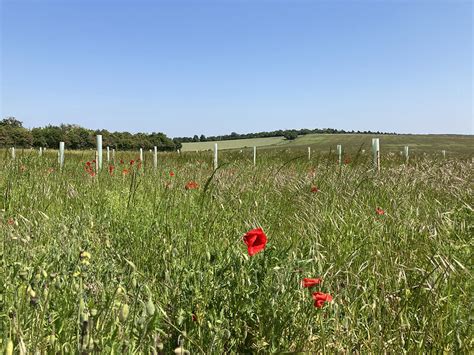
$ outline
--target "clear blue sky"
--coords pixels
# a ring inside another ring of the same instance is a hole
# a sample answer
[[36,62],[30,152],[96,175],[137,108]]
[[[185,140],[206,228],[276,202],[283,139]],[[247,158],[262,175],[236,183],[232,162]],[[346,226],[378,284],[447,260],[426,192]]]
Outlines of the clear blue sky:
[[473,6],[471,1],[440,0],[424,1],[292,1],[253,0],[241,1],[144,1],[97,0],[93,1],[1,0],[1,81],[2,87],[1,116],[17,116],[28,127],[65,123],[76,123],[89,128],[105,128],[112,131],[161,131],[172,137],[177,136],[226,134],[235,131],[240,133],[289,128],[339,128],[349,130],[376,130],[415,133],[452,133],[473,134],[473,65],[472,26]]

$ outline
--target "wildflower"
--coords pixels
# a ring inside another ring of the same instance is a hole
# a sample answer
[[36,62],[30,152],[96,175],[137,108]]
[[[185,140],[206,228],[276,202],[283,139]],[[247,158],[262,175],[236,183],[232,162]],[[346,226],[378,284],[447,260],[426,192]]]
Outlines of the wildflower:
[[377,207],[376,210],[376,214],[379,215],[384,215],[385,213],[385,211],[379,207]]
[[79,259],[84,260],[89,260],[91,257],[91,253],[90,253],[87,251],[81,251],[79,254]]
[[302,286],[305,288],[310,288],[315,286],[321,283],[321,279],[319,278],[304,278],[302,282]]
[[312,295],[312,297],[315,302],[314,301],[314,306],[318,308],[322,308],[326,302],[331,302],[332,300],[332,296],[329,294],[324,293],[320,292],[314,292]]
[[124,163],[123,159],[120,159],[120,164],[124,164]]
[[50,174],[54,172],[54,168],[49,168],[47,172],[49,173],[47,174]]
[[114,170],[114,166],[112,165],[110,165],[109,168],[109,174],[112,175],[113,175]]
[[14,219],[13,218],[9,218],[7,223],[9,224],[7,225],[14,225],[15,223]]
[[79,255],[79,257],[81,261],[81,263],[86,264],[84,265],[89,265],[90,263],[91,254],[89,252],[85,251],[81,251]]
[[91,166],[91,162],[89,161],[87,161],[86,164],[89,168]]
[[249,255],[252,256],[261,251],[265,248],[267,241],[267,237],[261,228],[259,228],[251,230],[244,235],[243,239],[244,241],[247,246],[248,252]]
[[130,170],[124,169],[123,168],[122,175],[128,175],[129,171]]
[[170,170],[169,175],[171,177],[175,176],[175,174],[172,170],[171,172]]
[[133,165],[135,161],[134,160],[130,160],[130,165]]
[[316,186],[311,186],[311,192],[314,193],[319,192],[320,191],[318,187]]
[[188,182],[185,186],[186,191],[187,190],[198,189],[199,185],[195,182],[193,181]]
[[351,159],[349,158],[345,158],[344,163],[345,164],[349,164],[351,161]]

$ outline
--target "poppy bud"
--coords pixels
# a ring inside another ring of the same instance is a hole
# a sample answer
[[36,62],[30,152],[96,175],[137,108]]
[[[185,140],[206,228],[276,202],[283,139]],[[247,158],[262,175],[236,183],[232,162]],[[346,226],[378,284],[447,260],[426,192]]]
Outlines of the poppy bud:
[[150,298],[146,304],[146,311],[148,315],[152,316],[155,312],[155,307],[153,302]]
[[188,355],[189,353],[189,351],[185,349],[183,349],[185,348],[181,346],[177,348],[174,351],[175,354],[180,355]]
[[127,304],[123,304],[120,310],[119,317],[119,318],[121,322],[125,322],[127,320],[129,313],[129,306]]

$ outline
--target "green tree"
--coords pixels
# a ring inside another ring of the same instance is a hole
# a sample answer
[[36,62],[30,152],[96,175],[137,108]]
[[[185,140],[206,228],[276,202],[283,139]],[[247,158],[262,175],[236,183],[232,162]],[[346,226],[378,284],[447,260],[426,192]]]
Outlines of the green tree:
[[296,131],[290,130],[289,131],[285,131],[284,135],[285,139],[289,140],[293,140],[297,138],[298,137],[298,133]]
[[7,117],[1,121],[0,122],[0,126],[7,126],[13,128],[21,128],[23,127],[22,122],[18,120],[14,117]]

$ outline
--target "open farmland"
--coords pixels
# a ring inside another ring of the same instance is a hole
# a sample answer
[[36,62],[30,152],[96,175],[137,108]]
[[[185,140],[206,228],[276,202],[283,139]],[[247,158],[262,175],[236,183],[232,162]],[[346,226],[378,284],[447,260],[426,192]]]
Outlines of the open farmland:
[[[216,142],[221,150],[228,149],[240,149],[255,146],[269,148],[288,148],[305,147],[310,146],[313,151],[324,152],[334,151],[337,144],[341,144],[346,151],[354,153],[361,149],[369,150],[373,135],[359,134],[308,134],[291,141],[286,140],[282,137],[231,140],[210,142],[183,143],[183,151],[187,151],[206,150],[213,149]],[[441,150],[446,150],[448,155],[456,156],[463,155],[471,157],[474,153],[474,136],[470,135],[405,135],[381,135],[382,151],[397,153],[402,150],[405,145],[409,145],[412,152],[420,154],[425,153],[441,154]]]
[[268,138],[241,139],[217,141],[202,142],[188,143],[183,143],[182,152],[191,151],[199,151],[210,150],[214,149],[214,144],[217,143],[220,149],[234,149],[247,148],[255,146],[259,147],[280,145],[285,143],[285,139],[282,137],[272,137]]
[[[310,161],[304,154],[308,135],[285,146],[301,149],[266,149],[259,152],[255,168],[248,150],[222,152],[219,157],[220,168],[213,172],[211,152],[159,154],[158,170],[153,170],[151,154],[146,153],[144,162],[137,162],[137,154],[117,152],[117,160],[99,172],[94,169],[94,152],[67,153],[63,170],[59,170],[54,150],[39,157],[35,151],[18,151],[14,162],[5,151],[0,157],[0,224],[1,249],[0,347],[14,346],[14,352],[115,353],[190,353],[294,352],[346,352],[375,353],[468,352],[474,349],[469,323],[473,284],[471,270],[473,223],[473,167],[467,151],[442,159],[435,147],[428,156],[416,153],[407,165],[399,154],[386,154],[385,141],[396,151],[410,140],[389,142],[389,137],[382,137],[382,165],[380,173],[374,171],[370,154],[357,153],[360,141],[351,142],[354,153],[339,167],[335,154],[326,154],[336,141],[313,142],[314,150]],[[263,250],[250,257],[242,238],[246,232],[261,226],[269,241]],[[332,300],[315,307],[314,292],[331,295]],[[321,282],[308,289],[301,286],[304,278],[321,278]],[[346,136],[337,135],[338,143],[345,145]],[[453,152],[466,141],[445,149]],[[434,144],[427,139],[417,144]]]

